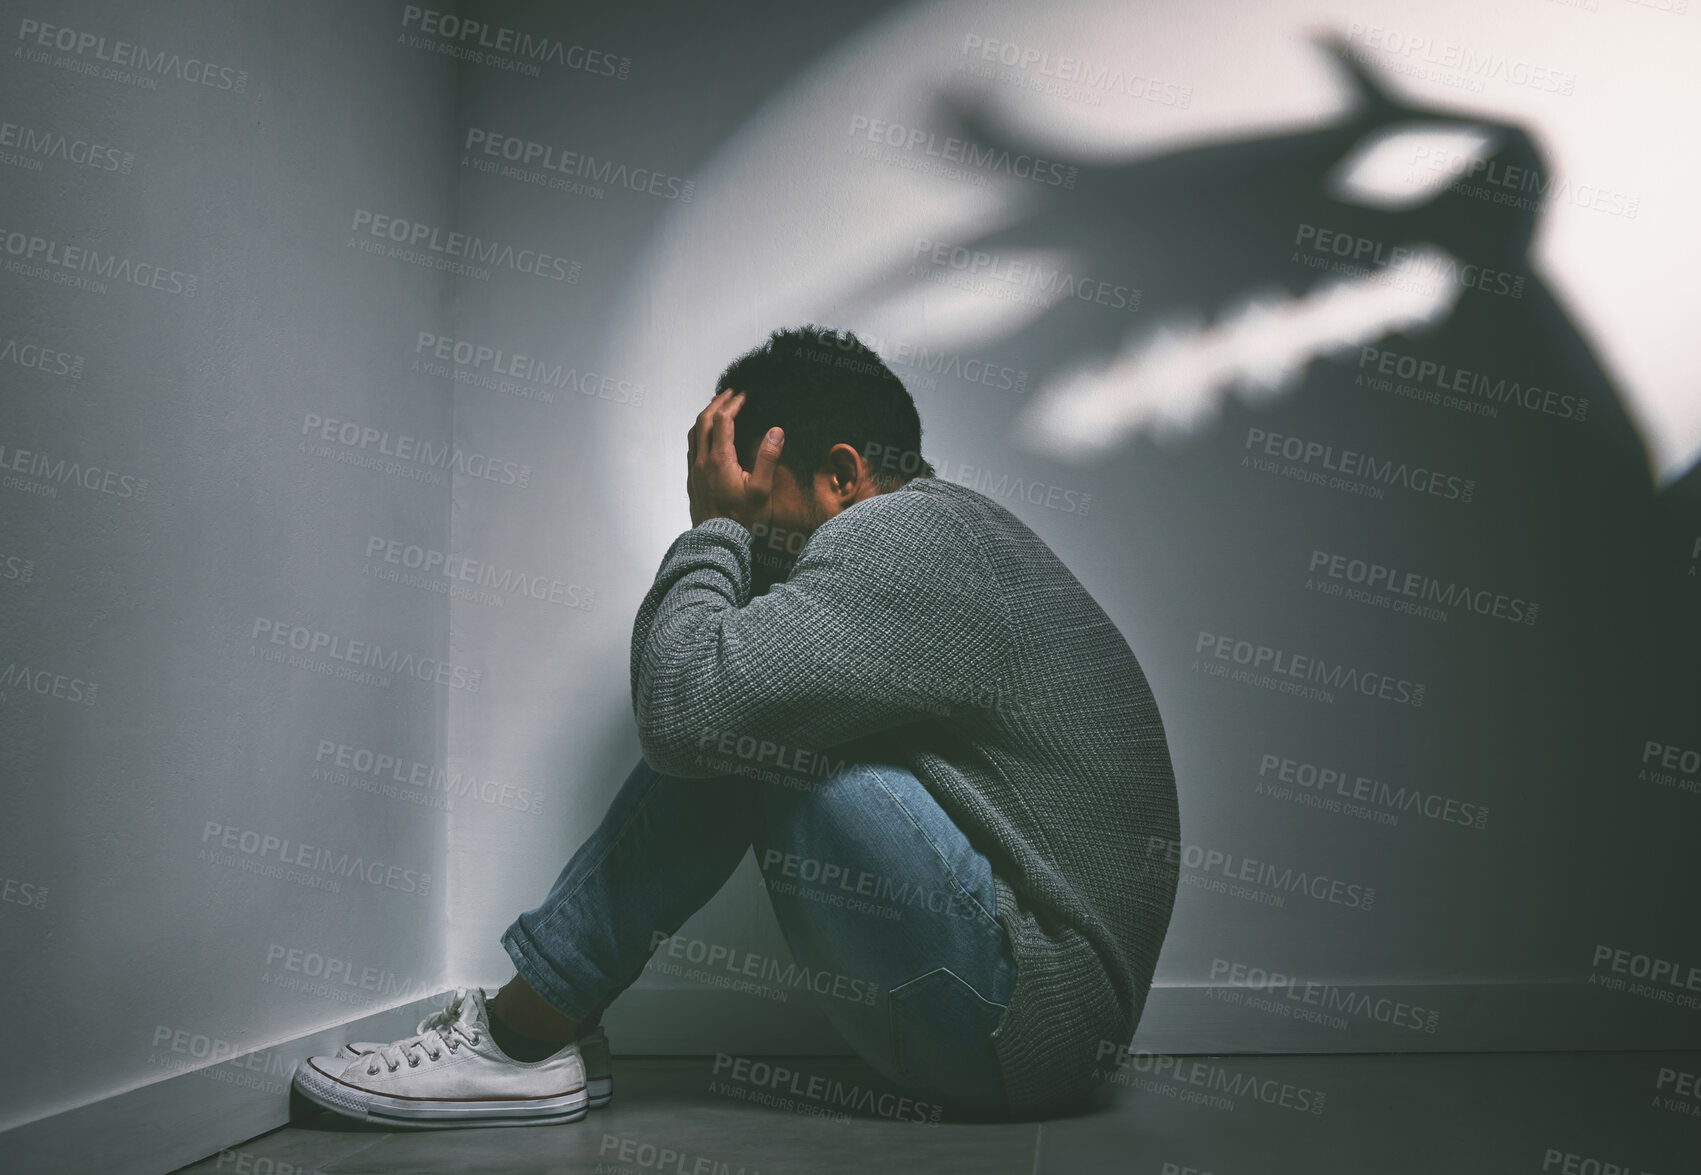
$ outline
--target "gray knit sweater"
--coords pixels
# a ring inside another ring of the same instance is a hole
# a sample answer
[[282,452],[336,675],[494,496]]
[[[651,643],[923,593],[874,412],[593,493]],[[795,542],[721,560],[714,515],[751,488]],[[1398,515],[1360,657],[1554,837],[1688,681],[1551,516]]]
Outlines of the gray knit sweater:
[[1165,849],[1179,839],[1176,788],[1160,717],[1142,670],[1118,629],[1052,551],[1022,521],[987,497],[959,484],[923,477],[852,506],[813,532],[786,580],[752,597],[751,533],[729,519],[710,519],[675,540],[637,614],[632,643],[632,696],[644,757],[663,773],[699,778],[737,771],[764,780],[817,777],[845,758],[906,764],[993,866],[999,920],[1012,946],[1018,980],[995,1041],[1012,1107],[1033,1113],[1063,1108],[1087,1092],[1104,1041],[1125,1048],[1139,1019],[1175,901],[1176,875]]

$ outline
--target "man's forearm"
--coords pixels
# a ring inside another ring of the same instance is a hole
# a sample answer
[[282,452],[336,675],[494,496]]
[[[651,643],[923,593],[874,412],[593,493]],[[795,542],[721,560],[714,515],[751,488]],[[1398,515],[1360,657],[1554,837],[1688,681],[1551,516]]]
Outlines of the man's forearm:
[[711,519],[681,536],[670,549],[634,624],[632,659],[633,704],[645,755],[659,771],[700,777],[715,773],[704,766],[698,742],[705,729],[819,753],[874,733],[951,713],[966,691],[1005,686],[1011,637],[1000,603],[969,572],[979,556],[948,521],[896,500],[865,505],[858,519],[829,522],[816,532],[783,583],[753,599],[751,533],[730,519]]
[[670,547],[635,619],[631,653],[631,681],[634,712],[646,758],[659,770],[672,774],[708,774],[688,770],[683,739],[686,731],[681,711],[700,707],[691,686],[705,683],[709,674],[695,682],[682,669],[681,658],[688,656],[692,635],[701,631],[717,610],[738,608],[751,597],[751,557],[748,531],[731,519],[709,519],[679,536]]

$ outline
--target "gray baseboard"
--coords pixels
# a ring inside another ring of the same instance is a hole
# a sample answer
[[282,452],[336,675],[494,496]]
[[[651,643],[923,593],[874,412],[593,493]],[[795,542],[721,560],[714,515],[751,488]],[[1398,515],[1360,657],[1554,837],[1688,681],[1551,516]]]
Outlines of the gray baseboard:
[[289,1085],[296,1064],[306,1056],[333,1053],[350,1039],[395,1039],[412,1033],[419,1020],[446,1002],[446,993],[375,1013],[234,1058],[177,1074],[48,1115],[0,1132],[0,1167],[11,1175],[162,1175],[288,1123]]
[[[1152,1053],[1234,1054],[1279,1053],[1626,1051],[1701,1050],[1701,1009],[1684,1009],[1579,983],[1364,985],[1327,992],[1261,991],[1228,987],[1155,987],[1132,1045]],[[346,1039],[392,1039],[411,1033],[418,1020],[445,1002],[442,994],[70,1108],[0,1133],[0,1162],[18,1175],[162,1175],[287,1123],[289,1078],[300,1058],[335,1051]],[[605,1021],[617,1055],[845,1055],[849,1053],[821,1011],[806,997],[780,1002],[717,989],[634,987],[610,1011]]]
[[1266,991],[1215,986],[1153,988],[1132,1046],[1153,1053],[1255,1054],[1284,1053],[1651,1051],[1701,1048],[1701,1008],[1683,1008],[1578,982],[1522,983],[1363,984]]

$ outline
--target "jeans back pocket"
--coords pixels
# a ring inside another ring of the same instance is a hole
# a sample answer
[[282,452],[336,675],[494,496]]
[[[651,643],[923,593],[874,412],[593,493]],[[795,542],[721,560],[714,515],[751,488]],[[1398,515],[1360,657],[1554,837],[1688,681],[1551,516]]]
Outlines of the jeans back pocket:
[[1002,1107],[1005,1088],[991,1037],[1005,1015],[1006,1005],[988,1000],[949,968],[938,967],[889,990],[893,1064],[901,1075],[920,1092],[949,1103],[988,1108]]

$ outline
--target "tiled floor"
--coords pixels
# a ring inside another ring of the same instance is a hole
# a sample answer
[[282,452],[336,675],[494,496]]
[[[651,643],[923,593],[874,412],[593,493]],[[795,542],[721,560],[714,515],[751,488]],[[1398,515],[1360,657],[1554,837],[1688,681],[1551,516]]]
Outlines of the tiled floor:
[[1106,1104],[1088,1114],[1040,1123],[927,1122],[927,1112],[878,1096],[887,1090],[867,1068],[846,1059],[785,1058],[772,1063],[790,1072],[716,1070],[715,1059],[617,1059],[614,1103],[569,1126],[395,1133],[321,1113],[181,1170],[266,1175],[501,1172],[528,1175],[779,1175],[790,1172],[955,1175],[1128,1173],[1132,1175],[1518,1175],[1695,1175],[1701,1171],[1701,1052],[1185,1057],[1141,1056],[1106,1072]]

